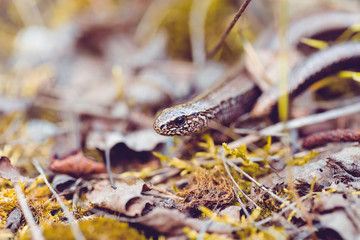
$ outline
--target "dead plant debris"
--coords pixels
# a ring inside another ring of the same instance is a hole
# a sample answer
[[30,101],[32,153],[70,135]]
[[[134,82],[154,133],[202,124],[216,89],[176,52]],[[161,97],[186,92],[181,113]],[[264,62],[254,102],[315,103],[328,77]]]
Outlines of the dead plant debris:
[[67,174],[70,175],[79,176],[106,172],[105,164],[94,161],[95,160],[85,156],[81,150],[74,152],[69,155],[62,158],[58,158],[57,155],[52,155],[51,162],[48,168],[53,171],[57,173]]
[[[248,113],[226,126],[211,125],[211,129],[193,136],[175,137],[160,136],[153,129],[154,116],[162,109],[184,101],[226,76],[241,77],[248,75],[263,90],[311,54],[338,42],[359,41],[360,5],[358,1],[284,1],[251,1],[238,21],[228,33],[219,50],[211,60],[206,58],[224,33],[242,3],[228,0],[201,1],[197,0],[148,1],[142,0],[104,1],[100,0],[22,1],[0,1],[0,148],[0,239],[160,239],[357,239],[360,235],[360,143],[336,143],[343,140],[358,140],[358,130],[330,131],[337,128],[359,129],[359,73],[356,68],[330,76],[318,82],[291,103],[291,108],[281,107],[279,112],[295,119],[282,123],[275,123],[276,115],[254,120]],[[306,151],[300,146],[305,136],[320,130],[328,131],[326,135],[317,133],[308,142],[313,147],[332,139],[334,143]],[[320,33],[312,31],[322,20],[325,24]],[[280,50],[276,45],[286,41],[288,46]],[[309,16],[312,24],[300,25]],[[302,36],[301,40],[291,38],[294,33]],[[281,100],[283,107],[289,105],[285,98]],[[114,182],[115,189],[111,186],[109,172]],[[247,74],[237,74],[245,68]]]
[[212,169],[199,168],[197,172],[191,178],[188,187],[177,193],[178,196],[182,197],[181,204],[185,206],[185,207],[194,211],[198,210],[200,206],[204,206],[211,209],[218,209],[234,203],[235,195],[233,189],[233,184],[229,177],[227,176],[225,171],[220,167],[216,167]]

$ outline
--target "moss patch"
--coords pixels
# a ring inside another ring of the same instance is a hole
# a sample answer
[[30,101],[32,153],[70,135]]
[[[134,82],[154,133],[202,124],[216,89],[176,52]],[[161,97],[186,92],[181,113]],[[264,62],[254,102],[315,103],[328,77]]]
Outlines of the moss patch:
[[[139,233],[139,231],[134,228],[132,228],[126,223],[119,222],[113,219],[100,217],[98,218],[90,219],[79,222],[79,225],[84,235],[87,240],[95,240],[100,239],[104,240],[111,239],[127,239],[144,240],[147,238],[145,236]],[[73,236],[69,226],[62,223],[53,223],[51,224],[43,225],[43,234],[47,240],[55,240],[60,239],[67,240],[71,240],[75,239]],[[30,240],[31,238],[30,231],[28,230],[19,238],[22,240]]]

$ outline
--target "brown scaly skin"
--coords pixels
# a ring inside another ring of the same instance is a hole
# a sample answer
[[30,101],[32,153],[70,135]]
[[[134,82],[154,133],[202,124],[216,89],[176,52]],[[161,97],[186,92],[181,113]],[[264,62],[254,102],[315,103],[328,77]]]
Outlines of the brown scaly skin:
[[235,77],[226,79],[219,84],[214,86],[194,99],[183,104],[177,105],[173,107],[164,109],[157,117],[153,125],[156,132],[159,134],[167,136],[182,135],[188,135],[200,132],[207,128],[212,121],[216,121],[222,123],[229,123],[250,110],[253,105],[260,94],[260,90],[247,78],[249,78],[247,74],[241,73]]
[[[228,123],[252,109],[254,103],[260,94],[260,90],[254,85],[244,70],[238,77],[221,82],[200,95],[194,99],[182,104],[163,110],[154,122],[154,128],[157,133],[168,136],[179,135],[188,135],[199,132],[207,128],[211,121],[215,121],[222,124]],[[322,78],[341,70],[348,69],[360,69],[359,63],[360,59],[360,43],[345,43],[330,47],[322,51],[317,52],[293,68],[289,75],[289,86],[288,90],[290,97],[294,97],[311,85]],[[251,114],[256,117],[264,116],[270,113],[276,104],[279,96],[277,88],[273,87],[259,98]],[[319,21],[321,21],[327,26],[327,22],[323,14]],[[350,25],[351,21],[344,21],[343,27]],[[319,32],[324,30],[319,27]],[[355,18],[360,16],[356,14]],[[350,17],[354,17],[353,13]],[[299,36],[306,37],[301,34]]]
[[[347,69],[360,69],[360,42],[346,42],[346,43],[334,45],[324,50],[315,53],[293,68],[289,74],[288,87],[287,91],[291,99],[298,95],[316,82],[328,76],[336,73],[339,71]],[[270,112],[274,110],[279,98],[279,91],[278,86],[274,86],[270,89],[261,95],[251,112],[252,116],[259,117],[270,114]]]
[[189,135],[189,133],[193,133],[200,132],[208,126],[208,122],[212,117],[211,115],[207,115],[206,112],[202,112],[188,104],[184,104],[170,108],[164,109],[154,122],[154,129],[157,133],[163,135],[168,136],[181,135],[179,136]]

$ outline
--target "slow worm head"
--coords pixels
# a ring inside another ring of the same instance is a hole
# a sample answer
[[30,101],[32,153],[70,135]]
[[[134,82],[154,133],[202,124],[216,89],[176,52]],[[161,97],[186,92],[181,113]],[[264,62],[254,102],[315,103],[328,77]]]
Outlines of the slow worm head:
[[164,109],[157,117],[154,123],[154,130],[159,134],[167,136],[182,135],[189,135],[194,133],[199,132],[206,128],[207,128],[210,115],[211,114],[207,114],[207,110],[203,111],[199,108],[198,104],[185,104],[187,103]]

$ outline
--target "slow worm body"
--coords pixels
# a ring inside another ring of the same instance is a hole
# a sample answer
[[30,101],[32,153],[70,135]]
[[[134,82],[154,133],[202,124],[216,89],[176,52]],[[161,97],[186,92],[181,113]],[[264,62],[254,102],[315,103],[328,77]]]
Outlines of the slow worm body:
[[169,108],[163,110],[155,121],[154,128],[157,133],[168,136],[179,135],[187,135],[198,132],[208,127],[209,123],[213,121],[226,124],[234,120],[241,115],[250,111],[256,100],[260,96],[261,92],[248,78],[247,74],[240,74],[239,76],[232,78],[226,80],[219,85],[214,86],[210,89],[192,100],[182,104]]
[[[287,91],[291,98],[295,97],[305,90],[315,82],[335,73],[341,70],[350,69],[360,69],[360,42],[347,42],[345,43],[332,46],[324,50],[317,52],[293,68],[289,74],[288,81],[288,89]],[[251,112],[252,116],[259,117],[270,114],[277,102],[279,97],[279,90],[278,86],[274,86],[269,90],[261,95]]]
[[[228,123],[252,109],[251,114],[256,117],[263,116],[269,114],[277,103],[279,96],[277,86],[273,87],[260,96],[261,92],[250,79],[246,71],[244,71],[236,77],[230,78],[214,86],[197,97],[185,103],[169,108],[163,110],[156,119],[154,123],[154,128],[157,133],[168,136],[177,135],[188,135],[199,132],[208,127],[212,120],[223,124]],[[347,42],[349,43],[338,44],[321,51],[315,53],[293,68],[290,72],[288,79],[288,92],[290,97],[294,97],[303,91],[312,84],[317,81],[340,70],[349,69],[360,69],[360,42]],[[359,18],[354,18],[351,20],[345,19],[342,24],[337,23],[337,29],[341,27],[345,29],[353,24]],[[328,27],[326,19],[321,18],[316,19]],[[318,22],[319,32],[325,31]],[[297,33],[300,37],[312,37],[302,34]],[[311,34],[317,34],[314,29]],[[293,43],[299,43],[299,39]]]

